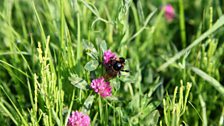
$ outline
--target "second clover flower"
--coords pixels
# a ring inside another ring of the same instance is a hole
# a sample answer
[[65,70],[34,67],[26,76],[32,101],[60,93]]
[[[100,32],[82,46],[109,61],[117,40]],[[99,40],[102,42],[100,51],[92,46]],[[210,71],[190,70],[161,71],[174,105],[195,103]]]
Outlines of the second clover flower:
[[111,91],[112,89],[110,85],[110,82],[105,82],[104,78],[102,77],[100,78],[99,78],[92,80],[91,87],[94,91],[104,98],[108,96],[111,96]]
[[90,117],[89,116],[82,113],[82,112],[74,111],[76,112],[72,112],[72,113],[68,120],[67,126],[90,126]]

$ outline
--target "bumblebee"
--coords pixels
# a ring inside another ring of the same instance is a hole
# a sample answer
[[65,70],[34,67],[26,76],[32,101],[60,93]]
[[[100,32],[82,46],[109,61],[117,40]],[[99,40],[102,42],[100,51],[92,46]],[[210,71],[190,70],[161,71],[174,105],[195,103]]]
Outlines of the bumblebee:
[[120,74],[121,71],[128,72],[130,71],[126,70],[122,70],[124,69],[125,62],[125,59],[122,57],[116,59],[112,59],[106,64],[104,64],[104,66],[106,70],[106,75],[104,75],[105,80],[108,80],[113,78],[117,76],[118,74],[120,77],[121,72]]

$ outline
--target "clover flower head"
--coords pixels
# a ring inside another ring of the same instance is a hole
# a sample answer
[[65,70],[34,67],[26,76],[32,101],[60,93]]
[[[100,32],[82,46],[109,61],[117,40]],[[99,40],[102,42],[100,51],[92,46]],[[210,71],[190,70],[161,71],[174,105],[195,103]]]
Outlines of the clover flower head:
[[68,120],[67,126],[90,126],[90,117],[89,116],[84,114],[81,112],[75,111],[74,113],[74,110]]
[[92,80],[91,84],[91,88],[97,93],[104,98],[108,96],[111,96],[112,92],[111,94],[112,89],[109,82],[105,82],[104,78],[102,77],[100,78],[99,78]]
[[169,4],[165,6],[164,9],[165,13],[164,11],[165,15],[165,17],[168,22],[174,21],[173,20],[175,17],[175,11],[172,5]]
[[115,53],[113,53],[109,50],[105,51],[103,55],[104,63],[105,64],[106,64],[112,59],[116,59],[117,57]]

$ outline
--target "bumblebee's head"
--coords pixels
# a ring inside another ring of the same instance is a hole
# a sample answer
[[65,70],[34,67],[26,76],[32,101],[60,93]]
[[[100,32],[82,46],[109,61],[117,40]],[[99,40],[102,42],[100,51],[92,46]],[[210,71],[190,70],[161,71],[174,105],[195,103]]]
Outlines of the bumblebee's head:
[[125,59],[122,57],[120,57],[119,60],[120,63],[125,63]]
[[117,60],[116,61],[113,65],[113,69],[117,71],[118,71],[122,70],[124,66],[125,60],[123,57],[121,57]]
[[117,71],[119,71],[123,68],[123,64],[119,62],[117,62],[113,65],[113,69]]

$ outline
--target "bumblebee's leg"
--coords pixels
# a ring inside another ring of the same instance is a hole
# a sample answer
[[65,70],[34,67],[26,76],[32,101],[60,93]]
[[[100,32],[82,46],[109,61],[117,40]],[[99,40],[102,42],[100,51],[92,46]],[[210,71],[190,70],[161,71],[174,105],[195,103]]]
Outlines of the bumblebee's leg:
[[121,72],[119,70],[118,74],[119,78],[121,76]]
[[128,70],[120,70],[123,72],[131,72]]

